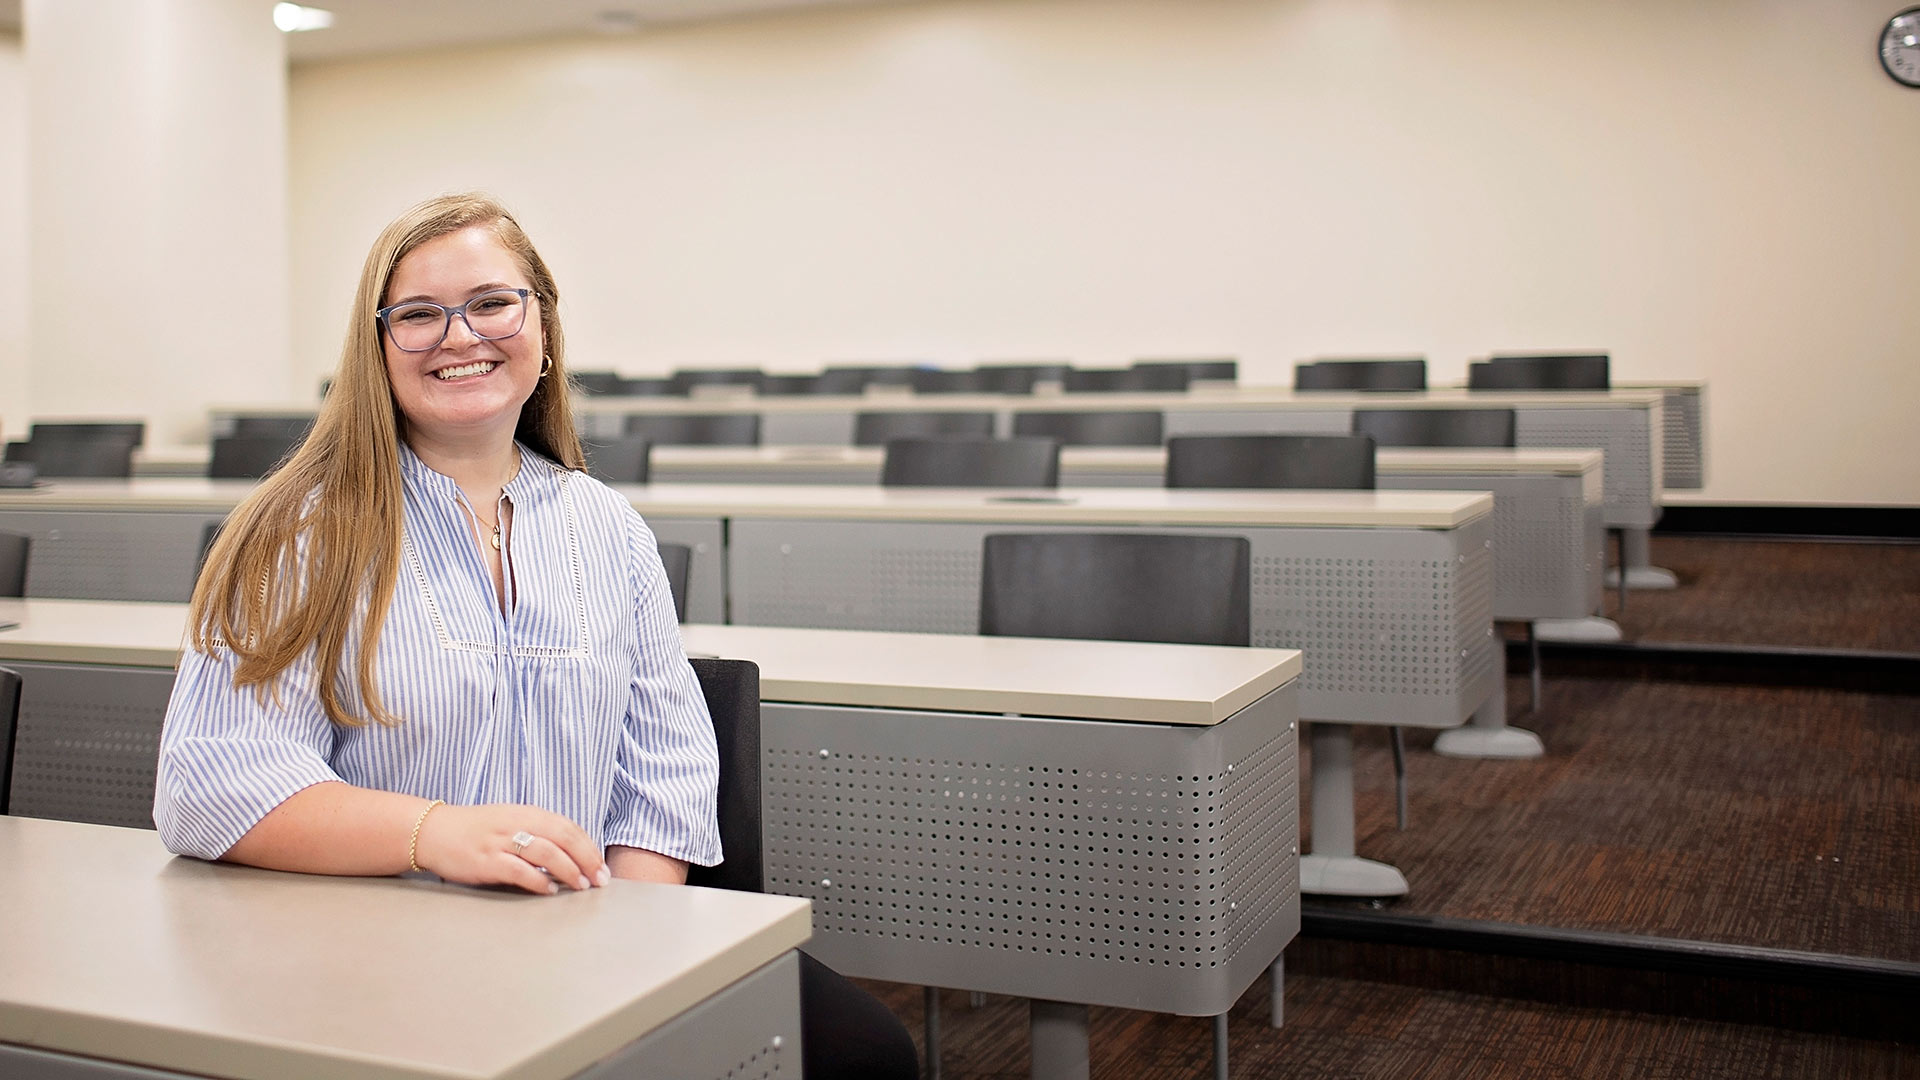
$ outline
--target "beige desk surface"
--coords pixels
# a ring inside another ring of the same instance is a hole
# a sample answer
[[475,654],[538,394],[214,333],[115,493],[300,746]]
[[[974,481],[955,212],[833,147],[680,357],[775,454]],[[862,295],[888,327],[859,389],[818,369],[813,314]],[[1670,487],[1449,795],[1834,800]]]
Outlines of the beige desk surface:
[[538,897],[397,878],[337,878],[280,873],[172,857],[150,831],[0,816],[0,1041],[213,1076],[358,1080],[394,1078],[553,1078],[570,1076],[808,939],[810,904],[801,899],[628,882],[577,894]]
[[1294,650],[1113,642],[688,624],[681,631],[689,653],[751,659],[761,667],[761,699],[771,701],[1206,725],[1217,723],[1299,675],[1302,655]]
[[[1434,473],[1504,475],[1583,475],[1601,469],[1604,455],[1597,450],[1466,448],[1381,449],[1376,452],[1376,469],[1384,475]],[[871,446],[789,445],[748,447],[704,446],[655,446],[650,453],[654,467],[688,471],[791,467],[839,467],[877,473],[884,459],[884,448]],[[1165,449],[1153,447],[1123,448],[1067,447],[1061,450],[1062,469],[1087,473],[1156,474],[1164,472]]]
[[[989,712],[1202,725],[1216,723],[1300,673],[1301,655],[1295,650],[1234,648],[744,626],[688,625],[681,629],[689,653],[752,659],[761,666],[763,699],[896,708]],[[20,625],[0,631],[0,661],[102,664],[170,669],[177,663],[188,609],[185,604],[43,599],[0,599],[0,622]]]
[[[1309,491],[1168,491],[1156,488],[1080,488],[1019,495],[996,489],[883,488],[873,485],[709,484],[652,484],[619,487],[640,512],[655,516],[821,518],[866,520],[969,521],[1085,524],[1248,525],[1455,528],[1491,512],[1492,497],[1486,493],[1434,491],[1332,492]],[[149,477],[126,480],[56,480],[36,489],[0,492],[0,510],[151,510],[222,513],[232,509],[252,488],[252,482],[195,478]]]
[[575,398],[575,410],[584,413],[819,413],[871,411],[1106,411],[1111,410],[1216,411],[1330,408],[1503,408],[1548,406],[1558,408],[1655,408],[1663,399],[1662,393],[1652,390],[1576,391],[1503,391],[1471,392],[1456,387],[1403,393],[1296,392],[1284,387],[1225,386],[1178,393],[1039,393],[1033,395],[870,393],[861,396],[795,395],[768,396],[654,397],[587,396]]

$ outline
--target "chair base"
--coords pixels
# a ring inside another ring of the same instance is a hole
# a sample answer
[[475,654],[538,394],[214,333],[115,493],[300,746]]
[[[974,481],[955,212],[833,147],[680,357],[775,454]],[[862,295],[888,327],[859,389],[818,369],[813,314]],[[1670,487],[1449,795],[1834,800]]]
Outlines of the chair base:
[[1442,732],[1436,739],[1433,751],[1444,756],[1460,758],[1489,758],[1516,759],[1540,757],[1544,755],[1544,745],[1538,736],[1527,730],[1506,726],[1495,728],[1467,725]]
[[[1668,569],[1643,565],[1627,568],[1626,586],[1630,589],[1657,591],[1670,590],[1678,588],[1678,576]],[[1605,583],[1609,586],[1619,585],[1619,568],[1612,568],[1606,571]]]
[[1338,856],[1309,853],[1300,857],[1301,890],[1302,894],[1381,898],[1402,896],[1408,892],[1408,884],[1403,874],[1391,865],[1351,855]]
[[1613,620],[1597,616],[1566,619],[1535,619],[1532,624],[1536,639],[1543,642],[1576,643],[1609,643],[1623,641],[1623,634],[1619,625]]

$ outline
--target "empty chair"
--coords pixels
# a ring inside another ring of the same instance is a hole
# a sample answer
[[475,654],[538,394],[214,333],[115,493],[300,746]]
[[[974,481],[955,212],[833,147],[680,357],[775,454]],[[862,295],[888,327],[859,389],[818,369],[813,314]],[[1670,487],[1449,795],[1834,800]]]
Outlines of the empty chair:
[[31,544],[29,535],[0,530],[0,597],[17,598],[24,597],[26,577]]
[[690,545],[662,542],[657,545],[669,585],[678,622],[685,623],[687,615],[687,601],[692,551]]
[[1065,445],[1093,445],[1116,446],[1161,445],[1163,437],[1163,415],[1158,411],[1065,411],[1061,412],[1017,412],[1013,418],[1013,435],[1018,436],[1041,436],[1055,438]]
[[1189,383],[1198,381],[1237,382],[1237,360],[1222,358],[1217,359],[1144,359],[1136,361],[1132,366],[1135,370],[1171,368],[1183,371]]
[[1511,447],[1516,444],[1515,413],[1510,409],[1434,409],[1356,410],[1353,417],[1353,432],[1370,435],[1379,447]]
[[651,443],[645,436],[629,435],[607,439],[582,440],[582,448],[589,474],[606,483],[643,484],[649,480]]
[[12,773],[14,736],[17,728],[18,712],[21,689],[21,679],[17,672],[6,668],[0,668],[0,814],[9,813],[10,793],[10,778]]
[[669,396],[684,396],[684,391],[677,390],[672,379],[664,377],[621,377],[617,389],[611,392],[618,396],[644,396],[648,397]]
[[1250,542],[1244,537],[1136,533],[1055,533],[995,534],[985,537],[979,629],[981,634],[1057,638],[1074,638],[1247,646],[1250,642]]
[[579,393],[587,395],[612,395],[621,393],[624,380],[617,372],[609,370],[599,370],[583,371],[576,370],[569,373],[569,379],[573,389]]
[[59,440],[43,443],[29,441],[21,452],[35,467],[38,476],[74,478],[126,478],[132,475],[132,458],[136,444],[111,438],[97,441],[75,441]]
[[197,581],[199,573],[204,567],[211,549],[222,529],[225,521],[216,521],[208,523],[204,526],[196,565],[195,576]]
[[987,388],[994,392],[1024,394],[1033,392],[1035,384],[1044,382],[1063,383],[1071,365],[1063,361],[1039,361],[1035,362],[1014,362],[980,363],[976,368]]
[[144,445],[144,423],[136,421],[113,421],[109,422],[34,422],[29,427],[29,441],[37,445],[58,441],[73,441],[90,442],[108,439],[127,442],[134,446]]
[[1498,367],[1487,361],[1470,362],[1468,369],[1468,389],[1474,391],[1505,390],[1524,390],[1541,389],[1536,383],[1534,375],[1523,367]]
[[915,371],[913,378],[913,389],[918,393],[929,394],[952,393],[985,393],[1000,392],[999,381],[977,370],[953,370],[928,368]]
[[735,659],[689,658],[698,679],[713,723],[718,752],[719,768],[717,817],[724,860],[713,867],[688,866],[687,885],[755,892],[763,890],[760,779],[761,755],[760,679],[758,666],[751,661]]
[[1059,442],[1050,438],[1018,438],[1001,440],[974,438],[898,438],[887,441],[881,477],[883,486],[987,487],[1052,488],[1058,485]]
[[734,386],[757,387],[764,376],[758,368],[748,369],[686,369],[676,370],[669,380],[674,393],[689,394],[694,387],[713,386]]
[[757,413],[724,413],[720,414],[627,414],[624,430],[626,434],[643,436],[656,445],[758,445],[760,441],[761,419]]
[[770,396],[782,396],[801,395],[815,393],[818,376],[811,374],[771,374],[763,377],[758,386],[758,394]]
[[989,438],[994,434],[995,414],[989,411],[872,411],[857,413],[853,443],[860,446],[885,445],[890,439],[921,436],[961,436]]
[[1087,369],[1071,370],[1066,373],[1063,382],[1064,389],[1070,392],[1171,392],[1186,391],[1188,384],[1188,373],[1182,368],[1154,367],[1135,367],[1124,369]]
[[1172,488],[1375,489],[1375,442],[1369,435],[1237,435],[1172,437],[1167,442],[1165,486]]
[[297,442],[303,439],[313,426],[317,418],[314,413],[298,414],[238,414],[229,418],[224,434],[231,436],[264,437],[278,437]]
[[303,439],[304,435],[290,437],[283,435],[236,435],[215,438],[212,442],[212,451],[207,476],[217,479],[258,479],[267,476],[290,455]]
[[815,389],[815,393],[851,395],[863,394],[868,386],[912,387],[918,367],[914,365],[829,365],[819,374]]
[[1518,378],[1522,382],[1505,388],[1559,390],[1605,390],[1610,388],[1610,363],[1608,354],[1583,354],[1494,355],[1488,362],[1504,378]]
[[1423,390],[1427,388],[1426,363],[1423,358],[1384,358],[1380,359],[1328,359],[1295,365],[1295,390],[1384,391],[1410,391]]

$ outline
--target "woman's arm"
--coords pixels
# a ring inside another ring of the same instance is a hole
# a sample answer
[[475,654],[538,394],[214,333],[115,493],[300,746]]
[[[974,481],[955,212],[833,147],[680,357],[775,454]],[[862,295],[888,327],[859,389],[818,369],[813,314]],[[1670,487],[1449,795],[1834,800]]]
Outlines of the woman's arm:
[[607,864],[614,878],[673,884],[686,884],[688,872],[688,863],[644,849],[618,845],[613,845],[607,850]]

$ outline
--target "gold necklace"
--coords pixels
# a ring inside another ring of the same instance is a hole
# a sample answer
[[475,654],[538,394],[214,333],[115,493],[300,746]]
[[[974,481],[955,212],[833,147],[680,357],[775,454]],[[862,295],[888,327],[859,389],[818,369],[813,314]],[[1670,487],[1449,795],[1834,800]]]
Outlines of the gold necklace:
[[460,500],[461,506],[474,521],[476,526],[485,529],[490,529],[492,547],[497,551],[502,550],[502,530],[500,521],[497,517],[493,522],[489,523],[479,516],[476,510],[464,500]]

